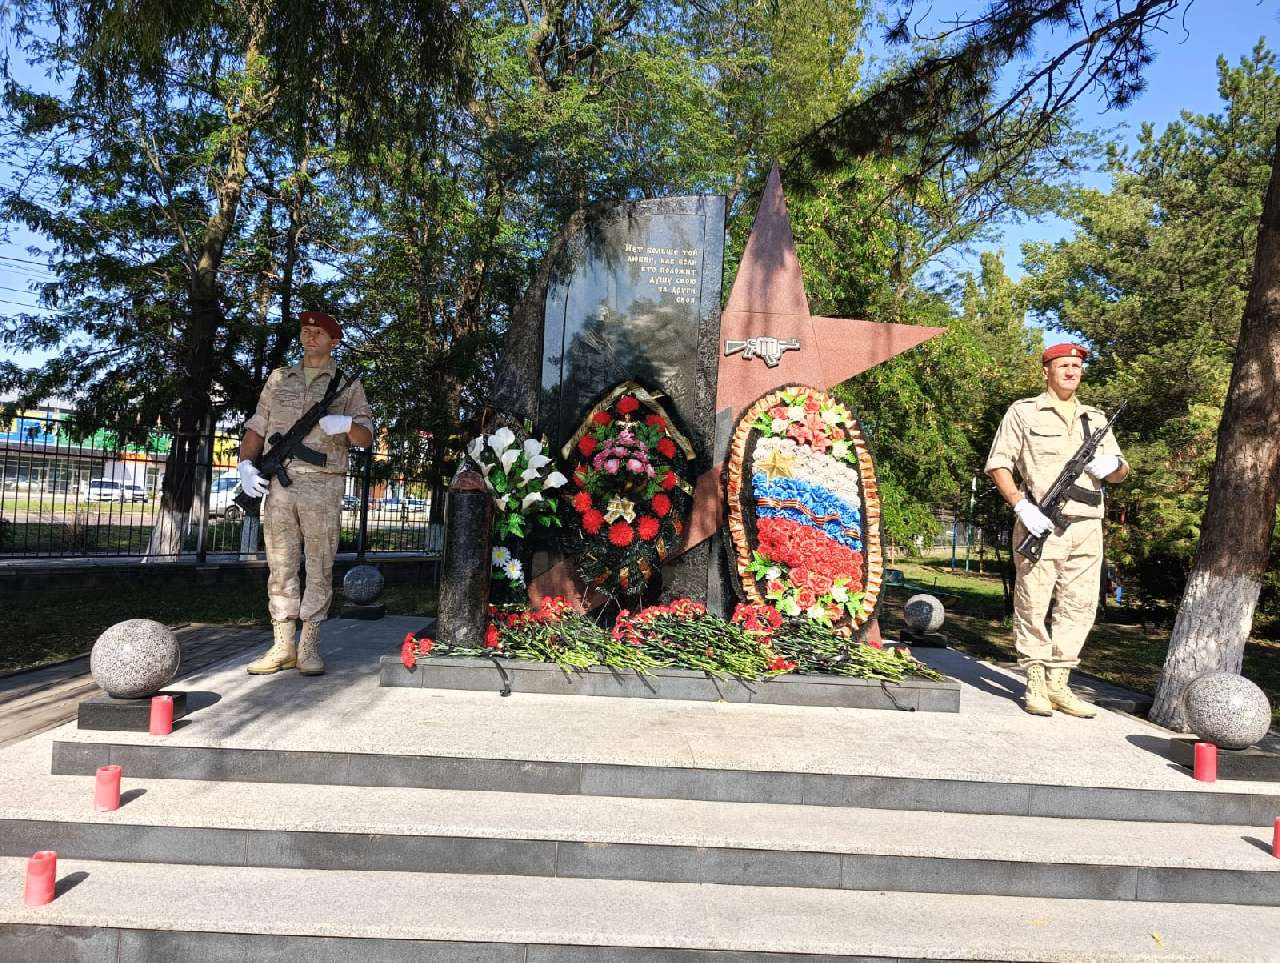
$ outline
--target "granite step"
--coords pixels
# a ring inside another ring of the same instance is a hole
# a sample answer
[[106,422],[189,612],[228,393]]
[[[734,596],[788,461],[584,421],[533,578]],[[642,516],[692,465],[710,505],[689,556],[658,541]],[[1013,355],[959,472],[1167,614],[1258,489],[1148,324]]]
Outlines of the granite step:
[[91,742],[78,732],[76,741],[53,739],[51,773],[58,775],[89,775],[102,765],[117,764],[137,778],[498,791],[564,795],[640,797],[730,802],[765,802],[827,807],[857,807],[1020,816],[1266,826],[1280,816],[1280,794],[1231,791],[1224,785],[1210,789],[1154,789],[1119,786],[1009,782],[986,779],[932,779],[923,777],[662,765],[630,765],[548,758],[515,758],[363,752],[205,746],[138,739],[114,741],[115,733],[97,734]]
[[[295,959],[348,961],[352,958],[520,963],[782,963],[863,960],[1272,960],[1280,943],[1280,913],[1270,907],[1203,906],[1190,913],[1180,904],[823,890],[527,877],[348,872],[59,860],[60,896],[44,907],[26,907],[14,898],[0,902],[0,959],[87,962],[130,959]],[[24,860],[0,858],[0,892],[20,892]]]
[[819,809],[797,805],[455,790],[139,779],[131,774],[124,782],[125,805],[113,813],[93,813],[91,777],[41,776],[0,780],[0,856],[21,856],[43,848],[86,859],[337,870],[434,872],[600,878],[761,886],[861,889],[1120,900],[1280,905],[1280,861],[1270,854],[1270,833],[1262,828],[970,814],[849,807]]

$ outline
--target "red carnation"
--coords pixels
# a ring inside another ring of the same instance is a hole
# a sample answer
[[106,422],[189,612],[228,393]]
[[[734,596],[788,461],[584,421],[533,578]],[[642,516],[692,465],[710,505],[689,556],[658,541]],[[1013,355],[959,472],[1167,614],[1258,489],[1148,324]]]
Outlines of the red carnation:
[[496,625],[490,624],[486,630],[484,646],[489,649],[498,648],[500,644],[499,633]]
[[797,594],[797,601],[801,608],[806,610],[816,604],[817,597],[813,590],[808,588],[801,588]]
[[588,511],[592,506],[592,501],[590,493],[585,491],[581,491],[576,494],[572,501],[573,508],[581,513]]
[[666,426],[665,419],[656,414],[650,414],[645,420],[645,424],[649,426],[658,428],[661,431],[666,431]]
[[666,458],[674,457],[676,451],[676,447],[673,441],[669,438],[663,436],[658,442],[656,446],[658,452]]
[[677,485],[677,478],[674,472],[668,471],[663,477],[659,483],[662,489],[669,491]]
[[583,513],[581,521],[583,530],[588,534],[593,536],[599,533],[604,521],[603,513],[593,508]]
[[618,400],[617,405],[618,412],[625,415],[636,411],[639,407],[639,403],[635,397],[631,395],[625,395]]
[[416,665],[416,654],[413,640],[411,635],[405,639],[402,645],[401,656],[402,663],[408,671],[412,671]]
[[417,641],[419,654],[425,655],[429,653],[433,647],[434,643],[431,638],[427,637]]
[[608,531],[608,538],[611,544],[618,547],[625,547],[631,544],[634,537],[634,533],[631,527],[624,522],[619,521],[611,525]]
[[664,517],[670,512],[671,506],[671,501],[669,497],[660,492],[655,494],[651,501],[651,506],[654,513],[659,517]]
[[593,436],[585,433],[579,440],[577,445],[578,449],[582,455],[587,456],[591,455],[596,449],[598,444],[597,439]]
[[579,464],[574,471],[573,476],[575,484],[579,487],[585,487],[585,478],[588,468],[584,465]]
[[646,541],[650,541],[654,539],[660,530],[660,522],[651,516],[646,515],[641,517],[637,524],[637,531],[640,537]]
[[595,413],[592,417],[592,421],[597,425],[607,425],[611,423],[612,419],[611,415],[605,411],[601,411]]

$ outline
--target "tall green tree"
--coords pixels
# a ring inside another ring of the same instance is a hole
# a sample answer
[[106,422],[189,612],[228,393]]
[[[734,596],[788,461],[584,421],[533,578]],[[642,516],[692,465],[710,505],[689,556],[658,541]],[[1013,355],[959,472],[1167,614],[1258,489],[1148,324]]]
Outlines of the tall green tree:
[[174,5],[162,2],[18,0],[9,10],[16,55],[64,79],[65,95],[7,84],[0,151],[21,176],[0,195],[0,212],[49,239],[42,252],[57,279],[40,292],[51,317],[11,316],[3,332],[4,343],[19,350],[60,349],[38,372],[0,367],[0,387],[19,390],[19,406],[56,391],[75,399],[81,421],[106,421],[135,436],[159,427],[174,433],[150,553],[159,558],[175,555],[192,508],[200,442],[222,411],[246,411],[267,369],[281,360],[292,332],[291,313],[319,149],[337,146],[359,158],[397,128],[423,118],[391,94],[416,85],[452,82],[456,67],[454,9],[445,3],[394,0],[367,11],[306,2],[235,0]]

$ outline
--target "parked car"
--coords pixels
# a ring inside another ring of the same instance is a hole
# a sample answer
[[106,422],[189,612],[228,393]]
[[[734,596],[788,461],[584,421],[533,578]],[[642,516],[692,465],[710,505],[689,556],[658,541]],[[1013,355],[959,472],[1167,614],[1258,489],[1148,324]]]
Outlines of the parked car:
[[353,511],[359,508],[359,501],[354,495],[344,494],[342,497],[342,509]]
[[118,481],[106,479],[95,479],[88,483],[85,494],[85,501],[124,501],[131,499],[124,483]]
[[125,489],[129,499],[135,503],[139,502],[146,503],[148,500],[148,494],[146,490],[143,486],[132,484],[125,484]]
[[427,511],[428,503],[425,499],[410,497],[404,499],[404,507],[406,511],[414,513],[423,513]]
[[243,516],[243,510],[234,502],[234,498],[240,492],[238,472],[229,472],[214,479],[211,485],[209,498],[208,509],[210,517],[234,520]]

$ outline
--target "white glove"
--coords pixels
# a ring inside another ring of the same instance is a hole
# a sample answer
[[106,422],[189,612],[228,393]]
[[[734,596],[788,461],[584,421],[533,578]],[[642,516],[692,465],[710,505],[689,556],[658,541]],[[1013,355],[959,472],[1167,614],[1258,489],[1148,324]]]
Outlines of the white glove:
[[242,491],[251,498],[259,498],[265,495],[269,488],[269,483],[250,460],[243,460],[237,466],[239,472],[240,484]]
[[1052,531],[1055,527],[1052,521],[1032,502],[1026,498],[1022,498],[1014,507],[1015,513],[1022,522],[1027,531],[1037,537]]
[[351,428],[353,421],[351,415],[329,414],[320,418],[319,425],[324,432],[329,435],[335,435],[347,433]]
[[1095,456],[1085,467],[1085,471],[1094,478],[1100,480],[1104,479],[1120,468],[1120,458],[1115,455],[1104,454]]

